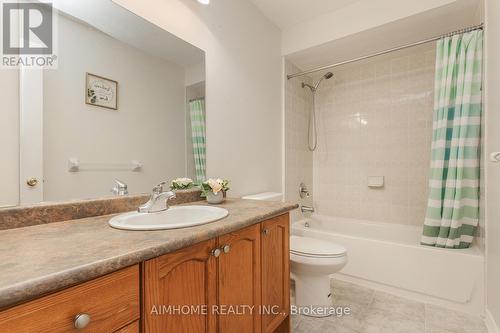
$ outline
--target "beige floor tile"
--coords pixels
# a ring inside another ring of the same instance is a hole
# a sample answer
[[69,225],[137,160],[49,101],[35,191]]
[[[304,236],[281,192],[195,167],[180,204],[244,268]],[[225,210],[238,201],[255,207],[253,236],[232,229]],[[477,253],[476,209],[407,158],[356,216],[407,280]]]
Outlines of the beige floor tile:
[[299,315],[291,315],[290,318],[290,327],[292,332],[294,332],[296,327],[297,327],[301,318]]
[[300,316],[298,319],[297,324],[292,330],[293,333],[353,333],[358,333],[359,331],[348,326],[344,323],[340,321],[336,321],[337,318],[333,317],[317,318],[304,316]]
[[374,290],[354,284],[334,279],[332,279],[331,286],[333,303],[337,305],[368,306],[372,301],[374,293]]
[[426,311],[426,327],[428,333],[437,333],[441,332],[446,333],[487,333],[487,330],[482,319],[479,317],[473,316],[455,311],[432,305],[427,304],[425,307]]
[[335,306],[346,306],[351,308],[351,315],[339,317],[332,316],[324,318],[317,318],[297,315],[292,317],[291,325],[293,333],[391,333],[487,333],[484,323],[480,317],[473,316],[431,305],[428,305],[389,294],[338,280],[332,278],[332,301]]
[[425,317],[425,307],[423,303],[418,302],[389,294],[384,292],[376,291],[374,295],[373,300],[369,308],[371,310],[381,310],[385,316],[412,321],[419,321],[423,322]]
[[399,313],[391,312],[387,313],[384,309],[369,309],[367,312],[360,330],[358,331],[365,333],[374,333],[378,332],[385,333],[425,333],[425,324],[423,319],[412,319],[404,316]]
[[[322,332],[322,326],[330,326],[329,318],[317,318],[304,316],[300,316],[298,323],[293,332],[296,333],[303,333]],[[332,328],[333,330],[333,326],[332,324]]]

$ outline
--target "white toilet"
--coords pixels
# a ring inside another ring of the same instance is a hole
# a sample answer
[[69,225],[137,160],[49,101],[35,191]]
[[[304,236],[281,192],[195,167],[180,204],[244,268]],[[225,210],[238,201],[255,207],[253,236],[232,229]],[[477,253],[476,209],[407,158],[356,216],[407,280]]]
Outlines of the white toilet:
[[[296,304],[298,307],[302,306],[327,307],[332,305],[330,290],[330,275],[339,271],[347,264],[347,250],[342,246],[328,241],[302,236],[291,235],[290,242],[290,250],[291,272],[292,276],[295,281]],[[244,199],[275,201],[280,201],[282,198],[282,193],[266,192],[242,197]]]
[[290,241],[290,250],[291,272],[295,282],[296,305],[299,307],[304,306],[311,306],[326,307],[332,305],[330,290],[330,275],[339,271],[347,264],[347,250],[343,246],[324,240],[307,237],[292,235]]

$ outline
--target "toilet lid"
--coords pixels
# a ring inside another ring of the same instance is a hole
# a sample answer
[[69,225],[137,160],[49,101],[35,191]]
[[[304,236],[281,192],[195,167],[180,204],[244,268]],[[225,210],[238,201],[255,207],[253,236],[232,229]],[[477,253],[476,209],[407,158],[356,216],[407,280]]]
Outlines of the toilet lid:
[[298,236],[292,235],[290,239],[290,252],[299,255],[321,257],[336,257],[345,256],[347,252],[346,248],[340,245],[324,240],[307,237]]

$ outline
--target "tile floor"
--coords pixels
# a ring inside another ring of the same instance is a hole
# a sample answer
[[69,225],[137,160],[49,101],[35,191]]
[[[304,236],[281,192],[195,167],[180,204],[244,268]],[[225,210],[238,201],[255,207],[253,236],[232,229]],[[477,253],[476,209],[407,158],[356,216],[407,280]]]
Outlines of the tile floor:
[[[410,300],[342,281],[332,279],[332,287],[333,301],[336,306],[347,306],[351,308],[351,315],[342,317],[313,318],[299,315],[292,316],[292,333],[299,333],[389,333],[488,333],[481,318],[464,314],[432,305]],[[292,304],[294,304],[294,293],[292,288]]]

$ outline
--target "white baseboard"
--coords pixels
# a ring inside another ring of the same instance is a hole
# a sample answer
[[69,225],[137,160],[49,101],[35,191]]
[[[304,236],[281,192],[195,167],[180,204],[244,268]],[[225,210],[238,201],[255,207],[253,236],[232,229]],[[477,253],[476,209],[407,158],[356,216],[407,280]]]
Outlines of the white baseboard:
[[485,324],[489,333],[500,333],[500,332],[499,328],[492,315],[488,309],[486,309],[486,313]]

